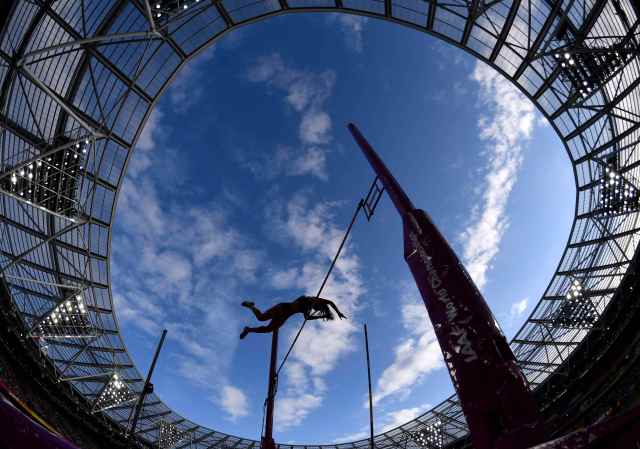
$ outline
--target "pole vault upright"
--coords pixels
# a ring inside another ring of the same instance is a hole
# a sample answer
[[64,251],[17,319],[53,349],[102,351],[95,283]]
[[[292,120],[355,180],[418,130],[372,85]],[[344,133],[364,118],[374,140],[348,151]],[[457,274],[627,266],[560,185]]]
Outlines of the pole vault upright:
[[277,384],[277,362],[278,340],[278,329],[272,332],[272,342],[269,373],[268,392],[266,402],[265,430],[261,442],[261,449],[275,449],[276,447],[273,437],[273,417]]
[[416,208],[376,153],[354,124],[349,124],[348,128],[387,191],[403,222],[404,257],[413,275],[426,307],[469,427],[474,449],[517,449],[529,447],[541,441],[538,410],[523,375],[507,342],[484,299],[450,246],[425,212]]

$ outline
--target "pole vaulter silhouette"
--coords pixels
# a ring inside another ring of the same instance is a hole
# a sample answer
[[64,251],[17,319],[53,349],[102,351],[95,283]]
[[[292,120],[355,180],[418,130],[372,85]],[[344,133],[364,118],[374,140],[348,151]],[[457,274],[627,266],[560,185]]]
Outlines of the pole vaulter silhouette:
[[267,326],[253,327],[245,327],[240,336],[240,339],[244,339],[249,333],[269,333],[277,330],[293,315],[298,313],[302,314],[307,321],[320,319],[327,320],[333,320],[334,318],[331,307],[342,320],[347,317],[342,314],[333,301],[317,297],[301,296],[292,302],[287,302],[279,303],[264,312],[260,311],[252,301],[243,301],[241,305],[251,310],[259,321],[271,321]]
[[[269,325],[257,327],[245,327],[240,335],[240,339],[244,339],[249,333],[272,333],[272,340],[267,397],[265,401],[265,415],[263,431],[261,438],[261,449],[275,449],[276,445],[273,436],[273,425],[275,398],[279,371],[293,348],[303,328],[300,328],[279,369],[277,368],[278,329],[292,316],[298,313],[302,314],[305,319],[303,326],[307,321],[320,319],[327,320],[334,320],[332,308],[341,319],[347,318],[338,308],[333,301],[318,297],[301,296],[291,302],[279,303],[264,312],[260,311],[252,301],[243,301],[241,305],[251,310],[259,321],[270,321]],[[319,291],[323,288],[339,255],[339,249]]]

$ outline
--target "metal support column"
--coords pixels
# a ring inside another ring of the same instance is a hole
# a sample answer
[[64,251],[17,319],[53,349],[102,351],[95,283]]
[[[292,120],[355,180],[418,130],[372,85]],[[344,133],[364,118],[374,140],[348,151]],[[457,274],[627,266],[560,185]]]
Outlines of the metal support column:
[[268,393],[266,404],[266,414],[265,431],[261,443],[261,449],[275,449],[275,442],[273,438],[273,416],[277,386],[277,362],[278,340],[278,330],[275,330],[272,334],[272,342],[270,364],[269,374]]
[[368,338],[367,325],[364,324],[365,347],[366,355],[367,368],[368,378],[368,385],[369,407],[370,429],[370,449],[375,449],[374,440],[374,430],[373,411],[372,388],[371,378],[370,359],[369,351]]
[[129,433],[128,437],[131,438],[135,433],[136,428],[139,417],[145,398],[147,394],[153,391],[152,385],[150,381],[161,349],[163,344],[168,330],[164,329],[157,347],[142,390],[135,408],[133,419]]

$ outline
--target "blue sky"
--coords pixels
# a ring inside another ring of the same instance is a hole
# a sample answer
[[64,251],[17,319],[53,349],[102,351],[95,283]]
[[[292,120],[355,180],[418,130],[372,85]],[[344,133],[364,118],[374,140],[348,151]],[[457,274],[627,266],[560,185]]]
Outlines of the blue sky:
[[[419,207],[426,209],[447,237],[482,290],[507,336],[513,335],[544,290],[568,236],[575,196],[571,170],[560,142],[531,104],[493,71],[461,52],[415,31],[360,17],[309,14],[277,17],[230,34],[185,67],[158,104],[138,142],[119,200],[113,239],[112,282],[117,312],[127,345],[141,370],[145,371],[162,327],[170,330],[155,376],[156,391],[170,406],[197,422],[230,433],[259,439],[266,384],[270,338],[255,334],[240,342],[238,332],[255,321],[238,303],[251,297],[262,309],[305,293],[315,293],[356,204],[370,184],[373,174],[345,128],[346,122],[356,122]],[[276,441],[303,443],[342,441],[366,436],[367,419],[362,323],[368,323],[372,356],[377,432],[401,424],[442,400],[453,391],[435,337],[402,257],[400,220],[385,197],[370,224],[361,216],[323,296],[333,298],[350,320],[308,324],[281,377],[276,415]],[[301,322],[296,317],[281,334],[281,354]]]

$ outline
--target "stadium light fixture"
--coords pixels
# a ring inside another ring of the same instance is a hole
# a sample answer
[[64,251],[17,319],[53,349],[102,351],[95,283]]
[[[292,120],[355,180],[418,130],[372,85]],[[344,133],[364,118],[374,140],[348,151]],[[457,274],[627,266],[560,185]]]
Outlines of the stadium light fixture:
[[162,420],[160,422],[158,436],[157,441],[157,445],[159,449],[172,449],[181,442],[189,435],[189,431],[182,431],[175,425],[166,421]]
[[118,373],[115,371],[99,393],[94,403],[92,410],[93,413],[104,411],[109,409],[132,401],[137,398],[137,394],[132,391],[122,379]]
[[66,218],[75,219],[81,214],[78,193],[80,182],[84,169],[87,152],[91,145],[91,140],[83,138],[77,141],[65,142],[58,142],[49,149],[40,150],[45,154],[41,156],[32,157],[33,150],[29,150],[18,156],[18,162],[12,167],[8,167],[0,176],[0,191],[28,204]]
[[582,282],[577,279],[572,279],[563,300],[558,308],[552,316],[552,325],[557,328],[574,329],[589,329],[593,327],[599,318],[599,313],[591,300],[584,295],[584,287]]
[[615,157],[610,157],[601,171],[599,191],[599,200],[600,208],[604,216],[613,216],[637,211],[640,207],[640,193],[637,188],[625,179],[617,170]]
[[594,91],[605,85],[612,76],[633,57],[635,50],[631,48],[627,48],[621,43],[595,48],[588,47],[583,44],[578,45],[574,42],[569,42],[568,46],[557,50],[552,54],[560,71],[561,78],[570,85],[573,93],[579,100],[583,100],[590,96]]
[[441,449],[444,444],[442,422],[438,419],[419,430],[411,434],[412,439],[423,449]]
[[92,338],[97,336],[97,329],[92,325],[89,313],[85,304],[82,291],[78,291],[64,297],[51,311],[44,315],[42,319],[34,325],[30,333],[31,337],[50,338]]
[[156,0],[152,7],[153,13],[158,20],[167,21],[173,16],[176,16],[189,10],[200,2],[200,0]]

